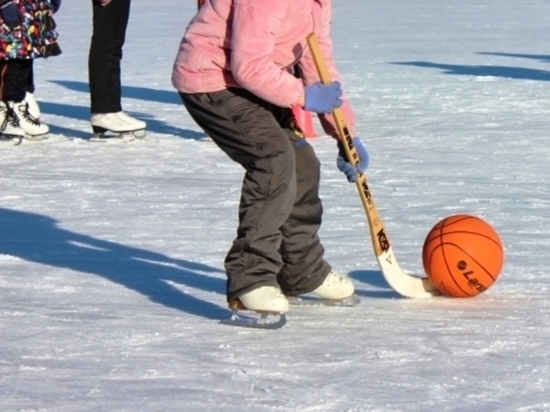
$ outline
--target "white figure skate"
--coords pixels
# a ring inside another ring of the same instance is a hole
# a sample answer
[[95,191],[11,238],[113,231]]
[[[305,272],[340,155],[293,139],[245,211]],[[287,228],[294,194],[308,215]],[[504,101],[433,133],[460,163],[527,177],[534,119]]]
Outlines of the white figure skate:
[[41,123],[39,119],[35,117],[31,114],[29,103],[24,100],[21,102],[9,102],[8,104],[12,109],[19,122],[19,124],[25,133],[25,137],[29,140],[38,141],[47,139],[49,136],[49,127],[45,124]]
[[[221,323],[229,325],[265,329],[278,329],[282,327],[286,324],[286,318],[285,314],[289,308],[289,304],[287,299],[278,287],[272,286],[263,286],[244,294],[229,303],[229,307],[231,310],[230,318],[221,320]],[[242,315],[242,311],[248,311],[255,312],[260,315],[260,318],[250,316]]]
[[33,93],[27,92],[26,93],[24,101],[27,102],[28,106],[28,110],[31,116],[36,119],[40,119],[41,113],[38,103]]
[[13,109],[4,102],[0,101],[0,140],[8,141],[16,145],[21,144],[22,140],[25,136],[25,132],[20,126],[18,119],[13,110]]
[[296,297],[289,297],[289,302],[291,305],[304,306],[355,306],[360,303],[360,298],[354,294],[354,286],[351,280],[335,271],[331,270],[321,285],[310,293],[314,295],[318,298],[310,298],[302,296]]
[[122,111],[118,112],[101,114],[92,114],[91,119],[91,123],[94,134],[92,141],[107,141],[111,139],[115,139],[129,142],[137,139],[141,139],[145,138],[146,132],[145,134],[146,123],[132,117]]

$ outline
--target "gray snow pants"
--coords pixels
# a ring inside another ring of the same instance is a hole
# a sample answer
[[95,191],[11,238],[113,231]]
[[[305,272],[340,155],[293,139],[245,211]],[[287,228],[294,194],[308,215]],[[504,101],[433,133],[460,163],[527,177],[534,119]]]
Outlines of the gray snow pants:
[[324,280],[332,268],[323,258],[324,251],[318,236],[322,215],[322,205],[319,196],[320,163],[312,148],[300,133],[290,109],[272,105],[243,89],[233,88],[212,93],[180,94],[185,107],[196,122],[229,157],[246,169],[242,184],[237,235],[225,259],[225,268],[227,276],[227,299],[230,301],[249,291],[265,285],[279,286],[286,295],[294,296],[315,290]]

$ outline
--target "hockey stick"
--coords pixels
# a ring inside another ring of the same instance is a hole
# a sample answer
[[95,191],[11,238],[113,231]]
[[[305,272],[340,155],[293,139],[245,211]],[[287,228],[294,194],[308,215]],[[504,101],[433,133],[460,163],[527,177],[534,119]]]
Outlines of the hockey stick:
[[[401,268],[396,259],[382,219],[375,205],[365,173],[358,173],[356,184],[366,215],[369,226],[372,244],[383,276],[392,289],[402,296],[413,298],[419,298],[435,296],[440,294],[428,278],[421,278],[408,274]],[[338,133],[343,145],[347,157],[355,166],[360,162],[341,109],[336,107],[332,113],[336,124]],[[315,63],[321,82],[326,84],[331,82],[331,77],[315,34],[311,33],[307,38],[307,42]]]

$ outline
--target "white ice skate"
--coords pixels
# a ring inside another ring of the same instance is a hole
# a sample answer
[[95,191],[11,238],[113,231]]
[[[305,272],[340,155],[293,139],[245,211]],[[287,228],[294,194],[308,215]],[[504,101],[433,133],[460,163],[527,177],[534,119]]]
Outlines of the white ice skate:
[[0,136],[1,140],[11,141],[10,142],[16,145],[21,144],[22,140],[25,136],[25,132],[20,126],[19,121],[14,112],[12,108],[5,103],[0,100]]
[[135,129],[134,131],[134,135],[138,138],[144,138],[145,134],[146,122],[137,119],[131,116],[130,116],[123,111],[121,111],[116,113],[118,117],[127,122],[134,125]]
[[[230,318],[222,320],[220,323],[238,326],[267,329],[276,329],[280,328],[286,324],[286,318],[285,313],[288,311],[289,305],[288,301],[279,288],[274,286],[263,286],[244,294],[229,303],[229,307],[232,311]],[[250,311],[260,313],[260,318],[243,316],[240,311]]]
[[100,114],[92,114],[91,119],[91,123],[94,134],[93,141],[106,141],[110,139],[117,139],[128,142],[136,139],[141,139],[145,137],[145,131],[146,123],[132,117],[121,111],[119,112]]
[[26,93],[24,100],[28,105],[28,111],[32,117],[36,119],[40,119],[41,113],[38,103],[33,93],[27,92]]
[[333,270],[331,270],[321,285],[310,293],[318,297],[317,298],[295,297],[288,298],[291,305],[313,306],[356,306],[360,301],[359,297],[354,294],[354,286],[351,279],[340,274]]
[[239,299],[243,306],[248,310],[260,312],[283,313],[288,312],[288,302],[286,297],[282,293],[278,287],[270,286],[264,286],[246,293],[240,296]]
[[13,110],[19,122],[20,126],[25,131],[25,137],[29,140],[33,140],[38,141],[47,139],[49,136],[49,127],[41,122],[30,113],[28,102],[24,101],[20,102],[9,102],[8,104]]

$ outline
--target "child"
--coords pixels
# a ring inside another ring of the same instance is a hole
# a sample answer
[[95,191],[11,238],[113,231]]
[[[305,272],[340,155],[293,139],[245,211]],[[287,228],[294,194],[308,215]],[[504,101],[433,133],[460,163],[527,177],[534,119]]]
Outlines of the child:
[[58,34],[55,29],[55,23],[51,16],[59,9],[61,0],[0,0],[0,134],[10,137],[37,139],[46,138],[49,131],[48,125],[42,124],[37,116],[37,106],[32,93],[28,94],[29,82],[32,77],[33,59],[41,57],[47,57],[59,55],[61,51],[57,43]]
[[[248,1],[226,0],[207,0],[187,27],[174,64],[172,81],[189,113],[197,123],[227,155],[245,169],[242,187],[237,236],[225,259],[227,279],[227,299],[231,308],[245,308],[253,311],[283,313],[289,309],[287,297],[312,292],[323,299],[344,300],[353,296],[354,286],[350,279],[337,273],[323,258],[324,250],[318,235],[322,214],[322,207],[319,195],[320,164],[312,148],[303,137],[292,115],[291,106],[296,105],[320,114],[322,124],[328,134],[338,137],[330,111],[341,105],[353,134],[354,115],[347,100],[341,98],[342,92],[338,80],[326,85],[321,84],[311,55],[307,49],[306,36],[315,30],[334,79],[339,79],[331,54],[332,44],[329,34],[331,11],[331,0],[262,0]],[[350,181],[355,181],[357,169],[349,163],[343,161],[338,163]],[[360,141],[355,139],[361,161],[359,171],[367,167],[368,155]],[[301,79],[296,78],[291,72],[296,63],[301,69]]]

